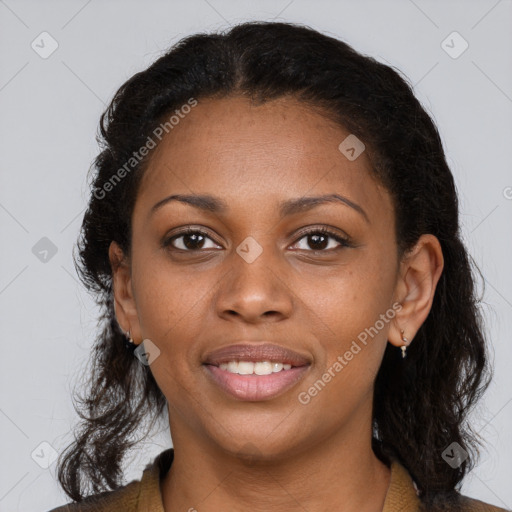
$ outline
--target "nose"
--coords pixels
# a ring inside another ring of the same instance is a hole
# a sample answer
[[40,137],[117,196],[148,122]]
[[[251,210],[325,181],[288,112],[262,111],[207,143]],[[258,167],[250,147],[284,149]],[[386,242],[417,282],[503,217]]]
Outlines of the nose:
[[267,248],[253,261],[245,259],[234,251],[228,263],[229,269],[222,281],[215,298],[218,315],[225,319],[236,320],[247,323],[255,323],[280,321],[290,317],[294,304],[294,296],[286,277],[286,272],[278,261],[271,249]]

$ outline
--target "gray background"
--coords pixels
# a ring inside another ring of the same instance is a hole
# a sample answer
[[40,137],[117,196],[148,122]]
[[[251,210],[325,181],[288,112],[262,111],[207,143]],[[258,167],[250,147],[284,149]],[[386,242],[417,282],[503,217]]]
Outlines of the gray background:
[[[475,429],[483,434],[486,445],[479,464],[463,483],[463,493],[505,508],[512,508],[512,371],[512,272],[510,268],[512,203],[512,120],[512,4],[509,0],[435,1],[333,1],[277,0],[256,2],[227,0],[155,1],[43,1],[0,0],[0,223],[1,229],[0,302],[3,355],[0,359],[0,511],[43,511],[68,501],[57,485],[51,456],[71,440],[70,429],[76,419],[71,403],[70,392],[83,374],[95,332],[97,309],[77,280],[71,257],[87,196],[86,173],[97,151],[95,136],[100,115],[117,88],[134,73],[144,68],[172,43],[191,32],[215,30],[248,19],[295,21],[343,39],[356,49],[399,68],[410,79],[419,98],[437,122],[460,193],[463,230],[467,245],[487,281],[482,306],[488,325],[496,377],[472,419]],[[139,478],[144,465],[171,442],[165,424],[127,460],[127,479]],[[51,39],[39,35],[46,30],[58,44],[57,50],[45,59],[39,53],[51,50]],[[441,44],[455,30],[470,45],[464,53],[453,58],[463,47],[463,40],[453,35]],[[30,44],[39,44],[38,54]]]

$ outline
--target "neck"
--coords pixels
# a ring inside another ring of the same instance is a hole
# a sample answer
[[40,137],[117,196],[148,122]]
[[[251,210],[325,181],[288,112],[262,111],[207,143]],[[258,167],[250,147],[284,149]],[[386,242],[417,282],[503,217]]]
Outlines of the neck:
[[163,502],[165,511],[183,510],[188,511],[215,512],[222,510],[266,512],[270,510],[278,512],[287,512],[301,508],[310,512],[333,510],[341,512],[376,512],[382,510],[390,480],[390,469],[378,459],[371,448],[371,431],[361,432],[360,423],[357,432],[338,432],[314,446],[308,446],[292,455],[261,463],[244,462],[212,445],[197,439],[190,443],[174,434],[174,462],[161,484]]

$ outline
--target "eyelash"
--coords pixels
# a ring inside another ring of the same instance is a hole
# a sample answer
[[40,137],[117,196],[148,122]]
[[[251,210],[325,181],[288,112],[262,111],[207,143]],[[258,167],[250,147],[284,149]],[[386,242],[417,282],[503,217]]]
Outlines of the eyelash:
[[[340,235],[324,227],[321,227],[303,231],[295,243],[310,235],[319,234],[325,235],[330,237],[340,244],[340,247],[333,249],[309,250],[305,252],[311,252],[315,253],[324,252],[328,253],[344,247],[354,247],[349,238]],[[179,249],[172,246],[173,241],[181,237],[192,234],[198,234],[206,237],[215,242],[208,234],[208,233],[202,230],[194,228],[187,228],[179,233],[165,239],[161,245],[165,248],[172,247],[172,250],[184,252],[200,252],[202,249],[192,250]]]

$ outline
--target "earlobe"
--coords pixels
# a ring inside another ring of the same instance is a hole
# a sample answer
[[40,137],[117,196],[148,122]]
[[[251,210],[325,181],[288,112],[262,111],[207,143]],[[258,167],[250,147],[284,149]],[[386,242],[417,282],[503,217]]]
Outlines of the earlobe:
[[437,238],[429,233],[421,236],[412,250],[408,252],[401,264],[400,278],[396,288],[396,294],[402,307],[396,315],[394,323],[391,327],[388,336],[388,341],[398,347],[408,346],[426,319],[431,309],[437,285],[443,269],[444,261],[441,246]]
[[130,333],[129,335],[134,341],[140,337],[139,332],[139,325],[137,311],[132,288],[131,269],[126,257],[119,245],[114,241],[110,243],[109,252],[109,258],[112,271],[112,283],[114,308],[117,321],[121,329],[126,333]]

